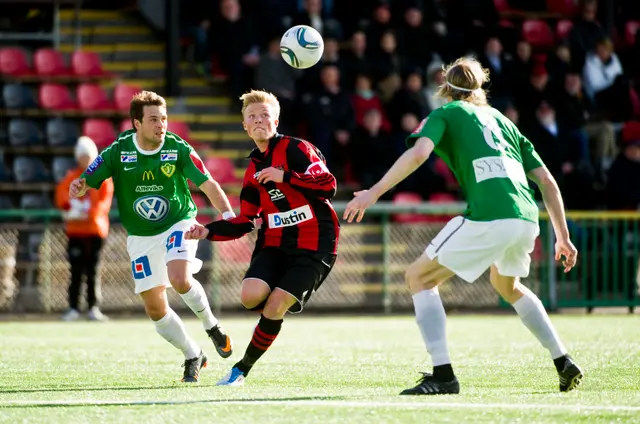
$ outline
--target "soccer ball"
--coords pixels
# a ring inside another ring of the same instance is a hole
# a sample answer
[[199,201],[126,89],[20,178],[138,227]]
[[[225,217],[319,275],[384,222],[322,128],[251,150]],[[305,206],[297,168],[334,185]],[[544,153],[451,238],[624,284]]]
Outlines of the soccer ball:
[[309,68],[316,64],[322,56],[324,48],[323,39],[319,32],[310,26],[303,25],[299,25],[291,28],[285,32],[281,39],[280,46],[281,55],[287,64],[297,69],[304,69]]

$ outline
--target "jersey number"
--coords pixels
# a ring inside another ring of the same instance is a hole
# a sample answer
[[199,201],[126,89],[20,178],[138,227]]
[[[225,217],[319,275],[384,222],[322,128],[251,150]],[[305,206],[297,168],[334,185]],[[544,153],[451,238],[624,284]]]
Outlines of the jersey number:
[[489,146],[490,147],[495,150],[503,151],[507,145],[507,144],[503,136],[502,131],[498,125],[496,120],[492,117],[485,117],[484,121],[484,125],[482,129],[484,139]]

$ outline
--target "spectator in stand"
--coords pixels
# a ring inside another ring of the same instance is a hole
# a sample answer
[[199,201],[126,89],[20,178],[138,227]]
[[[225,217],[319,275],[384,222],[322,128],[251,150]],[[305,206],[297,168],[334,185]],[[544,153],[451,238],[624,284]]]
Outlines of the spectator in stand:
[[[393,142],[390,133],[382,128],[383,120],[383,116],[378,109],[369,109],[365,113],[361,124],[357,126],[350,138],[347,150],[349,159],[351,163],[354,177],[356,178],[363,188],[370,188],[377,180],[381,178],[392,164],[393,157]],[[362,152],[367,152],[365,156]]]
[[516,53],[513,62],[512,84],[515,90],[519,90],[527,84],[535,66],[532,56],[532,49],[531,44],[524,40],[520,40],[516,46]]
[[387,102],[402,85],[402,80],[401,76],[404,68],[404,62],[402,57],[397,50],[397,41],[394,31],[387,31],[382,36],[380,43],[380,50],[372,56],[373,64],[373,72],[374,82],[379,92],[383,102]]
[[597,20],[598,4],[597,0],[580,0],[580,12],[578,17],[574,20],[572,29],[569,36],[573,60],[576,66],[582,67],[584,65],[587,53],[594,50],[598,41],[608,36],[608,35]]
[[427,104],[428,112],[435,110],[448,102],[448,100],[436,95],[438,89],[445,81],[442,69],[443,63],[439,59],[435,59],[428,67],[426,73],[426,85],[424,89],[424,94]]
[[111,207],[114,189],[112,179],[105,180],[99,189],[90,189],[80,198],[69,199],[69,188],[72,181],[79,177],[98,155],[98,150],[95,144],[90,138],[84,136],[79,138],[75,148],[75,157],[78,165],[76,169],[70,170],[56,188],[55,197],[57,207],[64,211],[65,229],[68,239],[68,257],[71,269],[71,280],[68,290],[68,296],[69,308],[61,318],[65,321],[77,321],[80,317],[79,301],[83,277],[86,277],[87,293],[88,318],[93,321],[105,321],[109,319],[99,310],[99,302],[101,298],[101,291],[97,268],[101,250],[109,231],[109,219],[108,215]]
[[382,131],[388,132],[391,131],[391,125],[384,110],[381,99],[373,89],[371,78],[364,74],[359,74],[356,80],[355,92],[352,96],[353,107],[354,109],[356,125],[361,126],[365,126],[364,120],[366,113],[372,110],[377,110],[379,113],[380,124]]
[[559,42],[555,48],[555,54],[549,58],[546,65],[550,76],[549,85],[553,91],[561,90],[564,88],[565,80],[565,76],[571,71],[576,68],[571,59],[571,51],[567,42]]
[[355,31],[351,37],[348,50],[342,54],[343,74],[343,86],[350,90],[355,86],[356,76],[360,74],[366,74],[370,75],[372,72],[372,63],[367,53],[367,39],[364,31]]
[[188,37],[193,41],[194,53],[194,61],[196,66],[196,70],[202,75],[210,75],[211,71],[211,60],[209,46],[209,33],[214,16],[214,11],[211,2],[196,0],[182,0],[180,6],[181,36]]
[[422,78],[422,74],[419,70],[415,70],[407,75],[403,87],[395,93],[387,108],[392,126],[396,132],[401,126],[402,115],[409,113],[422,118],[427,116],[428,112],[427,100],[424,93],[424,88]]
[[261,56],[255,71],[255,86],[262,90],[272,93],[278,97],[281,109],[279,127],[279,131],[286,134],[295,133],[295,124],[298,114],[295,113],[296,87],[296,80],[301,76],[301,71],[295,69],[285,63],[282,59],[280,51],[280,36],[270,41],[267,49]]
[[418,68],[424,73],[432,58],[432,54],[429,37],[429,31],[424,23],[422,10],[416,6],[410,6],[404,11],[403,20],[400,24],[397,30],[398,46],[398,50],[406,59],[406,66],[410,68]]
[[343,37],[341,25],[338,21],[332,18],[330,10],[325,10],[322,0],[304,0],[303,3],[302,10],[293,18],[292,26],[299,25],[305,25],[313,27],[315,29],[324,37],[339,39]]
[[375,0],[376,5],[372,13],[372,19],[366,28],[366,33],[368,52],[370,56],[374,56],[381,52],[382,39],[384,34],[395,29],[391,21],[391,14],[389,6],[389,0]]
[[538,107],[542,101],[549,103],[553,97],[552,93],[548,85],[549,77],[546,67],[542,64],[537,64],[533,70],[528,81],[525,85],[519,87],[515,93],[514,103],[520,114],[521,126],[528,127],[536,123],[535,115]]
[[513,71],[512,61],[510,55],[505,54],[501,41],[496,36],[492,36],[487,39],[484,50],[479,59],[481,64],[490,71],[490,82],[491,102],[492,106],[500,110],[504,109],[511,100],[512,86],[511,80]]
[[640,211],[640,122],[630,122],[625,125],[622,135],[622,149],[613,162],[609,170],[606,192],[607,194],[607,208],[611,210],[625,210]]

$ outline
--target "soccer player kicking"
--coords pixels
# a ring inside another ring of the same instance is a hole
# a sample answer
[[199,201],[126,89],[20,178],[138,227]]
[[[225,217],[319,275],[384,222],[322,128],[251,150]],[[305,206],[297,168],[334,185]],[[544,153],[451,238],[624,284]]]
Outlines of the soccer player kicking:
[[69,192],[71,198],[82,195],[89,187],[98,188],[106,178],[112,177],[122,224],[128,233],[127,248],[130,258],[136,293],[141,295],[147,315],[154,323],[157,332],[185,355],[183,382],[198,382],[201,367],[206,367],[207,359],[198,344],[188,335],[180,318],[169,306],[165,288],[171,285],[200,320],[220,356],[227,359],[232,353],[231,340],[225,333],[211,310],[203,286],[191,276],[198,272],[203,262],[195,257],[198,241],[185,239],[184,234],[196,221],[197,210],[190,194],[187,179],[193,181],[207,196],[213,205],[227,219],[235,216],[225,194],[217,182],[212,179],[198,155],[190,145],[175,134],[167,131],[167,113],[165,99],[153,92],[142,91],[131,99],[130,113],[133,129],[124,132],[94,160],[80,177],[72,182]]
[[326,162],[320,151],[307,141],[275,133],[281,108],[276,97],[270,93],[253,90],[241,96],[244,129],[257,146],[250,154],[251,161],[245,173],[241,195],[240,216],[227,221],[219,220],[203,226],[196,223],[186,235],[187,239],[208,239],[212,241],[222,241],[240,238],[255,228],[254,220],[260,216],[262,221],[251,262],[242,282],[241,302],[246,309],[263,312],[243,357],[217,385],[241,386],[255,363],[267,350],[279,334],[286,312],[298,313],[327,277],[335,262],[339,233],[339,219],[330,202],[336,191],[336,180],[326,167]]
[[488,74],[475,59],[461,58],[444,69],[445,81],[436,94],[451,101],[432,112],[407,139],[408,149],[396,162],[381,180],[368,190],[357,192],[344,211],[344,220],[360,222],[367,208],[374,204],[378,198],[417,169],[434,150],[452,169],[465,193],[468,207],[464,215],[453,218],[428,245],[423,255],[410,265],[405,274],[413,299],[417,322],[433,364],[433,374],[425,374],[418,385],[400,393],[407,395],[459,394],[459,383],[453,371],[446,341],[445,312],[437,287],[455,274],[470,283],[477,279],[490,267],[490,283],[504,299],[512,305],[524,324],[550,353],[559,377],[559,391],[570,391],[578,385],[583,373],[568,354],[538,297],[518,281],[529,274],[530,256],[539,233],[538,220],[539,211],[527,180],[528,176],[540,189],[556,235],[555,260],[563,259],[564,271],[568,272],[576,263],[577,251],[571,241],[565,219],[563,202],[557,185],[532,145],[508,119],[487,104],[486,93],[481,87],[488,79]]

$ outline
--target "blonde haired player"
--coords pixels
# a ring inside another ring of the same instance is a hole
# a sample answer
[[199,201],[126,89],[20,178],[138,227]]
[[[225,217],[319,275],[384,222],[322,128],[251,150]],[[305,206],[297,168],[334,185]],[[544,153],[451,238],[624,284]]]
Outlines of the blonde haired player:
[[530,143],[512,122],[487,104],[487,98],[482,86],[488,79],[488,72],[473,58],[460,58],[444,69],[445,81],[436,94],[451,101],[432,112],[407,139],[408,148],[381,180],[368,190],[358,192],[345,208],[344,217],[348,222],[361,220],[367,208],[374,204],[378,198],[413,172],[435,151],[452,169],[465,193],[468,207],[464,215],[453,218],[428,245],[423,255],[410,265],[405,274],[413,299],[417,322],[434,367],[433,374],[425,374],[417,386],[405,390],[400,394],[413,395],[457,394],[460,390],[459,383],[453,372],[446,341],[445,312],[438,291],[438,285],[456,274],[471,284],[489,268],[491,284],[502,297],[512,305],[524,324],[550,353],[559,376],[559,391],[568,391],[576,387],[583,375],[558,337],[540,300],[518,280],[529,275],[530,255],[539,232],[538,221],[539,211],[526,177],[538,185],[556,235],[555,260],[563,259],[566,273],[576,264],[577,251],[571,241],[565,218],[563,202],[557,184]]

